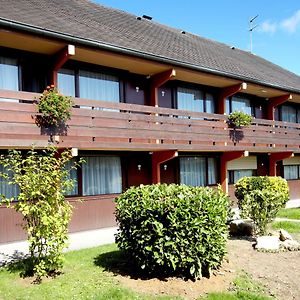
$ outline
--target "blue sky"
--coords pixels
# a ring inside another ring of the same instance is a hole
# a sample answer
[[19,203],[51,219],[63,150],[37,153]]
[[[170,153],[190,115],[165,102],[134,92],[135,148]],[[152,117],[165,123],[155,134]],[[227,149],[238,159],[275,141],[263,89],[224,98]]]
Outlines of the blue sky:
[[260,56],[293,72],[300,75],[300,0],[236,0],[188,0],[184,1],[168,0],[92,0],[95,2],[111,7],[123,10],[140,16],[144,14],[152,16],[155,21],[177,28],[245,50],[250,51],[249,18],[259,15],[253,23],[260,25],[253,31],[253,53]]

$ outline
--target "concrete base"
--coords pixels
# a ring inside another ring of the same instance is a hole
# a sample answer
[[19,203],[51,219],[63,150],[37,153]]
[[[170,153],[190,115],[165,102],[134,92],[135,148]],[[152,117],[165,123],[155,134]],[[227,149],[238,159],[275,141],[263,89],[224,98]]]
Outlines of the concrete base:
[[[73,233],[69,235],[69,247],[65,250],[68,251],[77,250],[85,248],[89,248],[98,246],[106,244],[110,244],[115,242],[115,237],[114,237],[117,232],[117,227],[110,227],[112,228],[107,228],[95,230]],[[25,256],[28,252],[28,245],[27,241],[21,241],[7,244],[0,244],[0,267],[5,261],[19,258]]]
[[286,205],[286,208],[295,208],[300,207],[300,199],[295,199],[293,200],[289,200]]

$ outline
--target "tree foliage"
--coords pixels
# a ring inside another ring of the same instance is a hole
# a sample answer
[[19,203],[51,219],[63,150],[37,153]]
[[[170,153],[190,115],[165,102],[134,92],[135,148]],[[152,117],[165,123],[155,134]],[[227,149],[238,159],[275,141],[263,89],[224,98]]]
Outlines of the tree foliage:
[[[37,275],[37,281],[41,280],[42,276],[55,274],[59,271],[63,264],[63,250],[67,245],[67,241],[68,225],[71,217],[72,207],[68,201],[66,201],[64,196],[68,190],[71,190],[74,184],[73,180],[69,176],[69,170],[64,166],[72,157],[71,151],[67,150],[61,153],[54,147],[50,147],[46,149],[38,151],[33,148],[25,155],[20,151],[10,150],[8,154],[0,156],[0,162],[4,167],[5,172],[1,173],[0,176],[4,177],[9,185],[17,185],[19,188],[19,194],[16,202],[14,198],[9,199],[2,195],[2,202],[6,204],[22,214],[24,222],[23,227],[27,231],[28,237],[30,256],[30,263],[26,265],[25,275]],[[73,164],[72,168],[76,168],[79,164]]]

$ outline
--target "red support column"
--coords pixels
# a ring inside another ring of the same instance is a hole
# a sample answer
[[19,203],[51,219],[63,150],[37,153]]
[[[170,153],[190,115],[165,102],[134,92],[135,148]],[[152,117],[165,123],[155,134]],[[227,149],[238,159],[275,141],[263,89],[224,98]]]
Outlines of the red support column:
[[292,99],[292,95],[291,94],[287,94],[287,95],[278,96],[278,97],[269,98],[268,102],[267,111],[267,119],[270,120],[274,120],[274,111],[275,107],[286,102],[287,101]]
[[159,107],[158,106],[158,88],[162,85],[168,81],[172,78],[176,76],[176,72],[175,69],[171,69],[154,75],[151,79],[151,92],[150,90],[151,97],[150,102],[151,106]]
[[271,153],[269,157],[269,176],[276,176],[276,163],[281,160],[292,157],[294,156],[293,152],[281,152],[277,153]]
[[75,46],[71,45],[67,45],[65,48],[60,51],[55,55],[51,81],[54,86],[57,87],[57,75],[58,71],[63,65],[71,56],[75,55]]
[[217,113],[220,114],[225,114],[226,110],[225,108],[225,104],[226,98],[231,96],[237,93],[242,90],[246,90],[247,88],[247,84],[243,82],[232,86],[227,87],[223,89],[222,90],[219,96],[218,103],[218,109]]
[[228,162],[235,159],[243,157],[248,156],[248,151],[235,151],[233,152],[225,152],[221,155],[220,164],[221,162],[220,179],[221,186],[223,190],[223,191],[227,193],[228,191],[228,187],[227,168],[227,162]]
[[153,184],[160,183],[161,179],[160,174],[160,165],[165,162],[174,158],[178,156],[178,152],[174,150],[169,150],[171,151],[163,151],[153,152],[152,157],[152,182]]

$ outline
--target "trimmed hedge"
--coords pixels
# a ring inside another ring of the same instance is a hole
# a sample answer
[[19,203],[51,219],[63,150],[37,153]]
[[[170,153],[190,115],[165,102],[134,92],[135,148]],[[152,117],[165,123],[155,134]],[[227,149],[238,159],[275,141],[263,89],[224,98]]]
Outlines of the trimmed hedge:
[[242,177],[235,185],[235,195],[238,200],[238,206],[241,211],[241,216],[244,218],[249,218],[253,220],[255,227],[256,234],[262,235],[266,233],[267,225],[269,223],[275,218],[279,210],[284,207],[289,198],[289,188],[286,180],[280,177],[256,176],[258,177]]
[[199,278],[203,275],[209,275],[211,270],[219,267],[226,252],[226,244],[228,233],[228,229],[226,224],[229,199],[221,190],[204,187],[194,187],[173,184],[169,185],[163,184],[134,187],[129,189],[117,198],[116,217],[120,229],[116,237],[116,242],[119,248],[125,251],[136,264],[148,274],[159,274],[165,276],[178,275],[186,277]]

